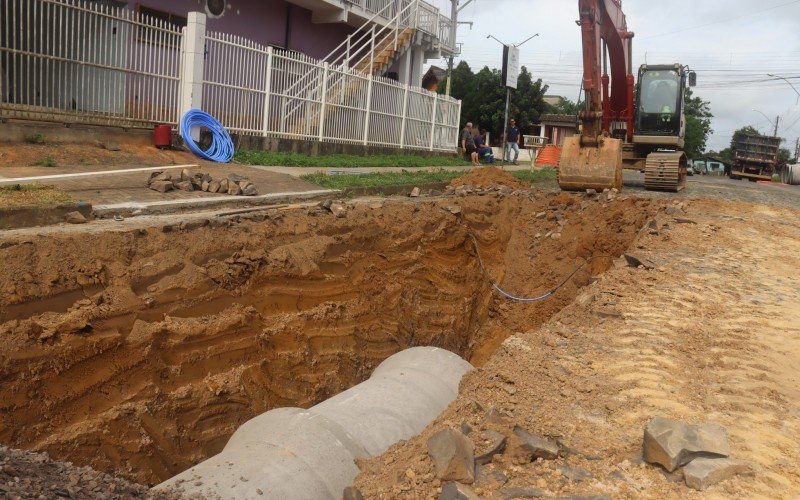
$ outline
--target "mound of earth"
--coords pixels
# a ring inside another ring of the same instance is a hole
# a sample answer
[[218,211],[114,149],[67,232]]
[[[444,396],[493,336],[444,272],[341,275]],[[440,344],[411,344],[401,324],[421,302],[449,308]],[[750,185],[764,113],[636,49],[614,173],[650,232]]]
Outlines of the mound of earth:
[[481,168],[473,169],[465,175],[454,180],[450,183],[449,188],[454,189],[460,186],[466,185],[473,186],[505,186],[514,189],[530,189],[530,183],[514,177],[507,172],[501,170],[495,167],[487,167]]
[[0,445],[0,495],[4,498],[93,498],[116,499],[138,498],[159,499],[179,498],[179,495],[171,495],[160,492],[152,492],[145,486],[137,484],[85,467],[77,467],[68,462],[52,461],[46,453],[35,453],[12,449]]

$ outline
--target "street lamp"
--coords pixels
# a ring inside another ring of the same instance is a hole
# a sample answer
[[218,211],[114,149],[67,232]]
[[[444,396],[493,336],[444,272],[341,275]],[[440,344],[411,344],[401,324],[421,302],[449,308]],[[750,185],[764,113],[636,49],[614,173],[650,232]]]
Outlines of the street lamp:
[[800,101],[800,91],[793,85],[791,81],[785,77],[769,73],[766,75],[768,76],[776,79],[780,79],[786,81],[794,91],[798,94],[798,99],[797,97],[796,104]]
[[759,113],[763,115],[769,122],[772,126],[774,124],[775,128],[774,136],[776,137],[778,136],[778,132],[780,116],[776,117],[774,123],[772,119],[767,116],[766,114],[759,110],[755,109],[751,109],[751,111]]
[[[504,153],[504,159],[505,157],[505,150],[508,146],[507,141],[507,137],[509,118],[510,94],[510,87],[506,87],[507,92],[506,95],[505,111],[503,129],[503,141],[502,145]],[[507,44],[503,42],[496,37],[490,34],[485,38],[489,39],[493,39],[505,47],[513,46],[514,48],[518,48],[534,38],[539,36],[541,34],[537,33],[516,44]]]

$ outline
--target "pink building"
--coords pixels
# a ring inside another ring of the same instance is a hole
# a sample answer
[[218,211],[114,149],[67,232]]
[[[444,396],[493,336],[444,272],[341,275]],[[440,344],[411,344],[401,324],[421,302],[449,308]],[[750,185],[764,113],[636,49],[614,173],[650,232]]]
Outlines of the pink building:
[[[450,148],[457,135],[459,103],[421,88],[424,61],[455,53],[455,24],[448,13],[423,0],[89,0],[1,0],[0,9],[0,117],[143,127],[161,123],[176,124],[183,112],[195,106],[215,114],[232,131],[249,135],[433,150]],[[454,0],[429,0],[452,5]]]

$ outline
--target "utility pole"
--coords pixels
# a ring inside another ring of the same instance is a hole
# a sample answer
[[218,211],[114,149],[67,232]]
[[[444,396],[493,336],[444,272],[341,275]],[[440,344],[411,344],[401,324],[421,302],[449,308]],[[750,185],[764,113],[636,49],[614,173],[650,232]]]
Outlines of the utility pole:
[[775,126],[774,137],[778,137],[778,133],[780,116],[778,116],[776,117]]
[[799,163],[800,161],[800,137],[797,138],[796,143],[795,154],[795,158]]
[[[503,140],[502,145],[504,152],[504,159],[506,154],[506,148],[508,148],[507,137],[509,122],[509,113],[511,89],[507,84],[507,82],[503,82],[503,85],[506,86],[506,98],[503,129]],[[504,69],[503,67],[504,79],[507,70],[506,65],[507,64],[506,55],[510,55],[512,47],[518,56],[518,48],[534,38],[539,36],[540,34],[536,33],[520,43],[514,44],[507,44],[490,34],[487,39],[491,38],[498,42],[504,46]],[[516,71],[520,70],[518,66],[519,61],[517,60],[517,64]],[[514,88],[516,88],[516,84],[515,82]]]
[[[460,0],[451,0],[451,9],[452,35],[453,51],[458,46],[457,41],[457,31],[459,23],[458,18],[458,13],[475,0],[467,0],[460,8],[458,4]],[[447,80],[445,93],[446,97],[451,95],[452,85],[452,78],[454,67],[454,57],[452,53],[448,59]],[[466,23],[472,25],[472,23]]]

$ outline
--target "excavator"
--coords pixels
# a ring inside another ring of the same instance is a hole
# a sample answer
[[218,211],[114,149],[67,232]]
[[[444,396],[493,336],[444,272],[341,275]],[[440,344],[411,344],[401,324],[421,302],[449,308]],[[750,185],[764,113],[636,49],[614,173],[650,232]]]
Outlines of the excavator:
[[585,105],[579,116],[580,134],[567,139],[564,143],[558,169],[559,185],[563,190],[580,191],[591,189],[622,189],[622,168],[645,171],[645,189],[677,192],[685,187],[688,160],[684,152],[685,124],[684,106],[685,88],[696,85],[696,74],[683,65],[644,65],[639,68],[637,82],[632,73],[632,54],[634,33],[629,31],[620,0],[579,0],[580,20],[576,22],[582,29]]

